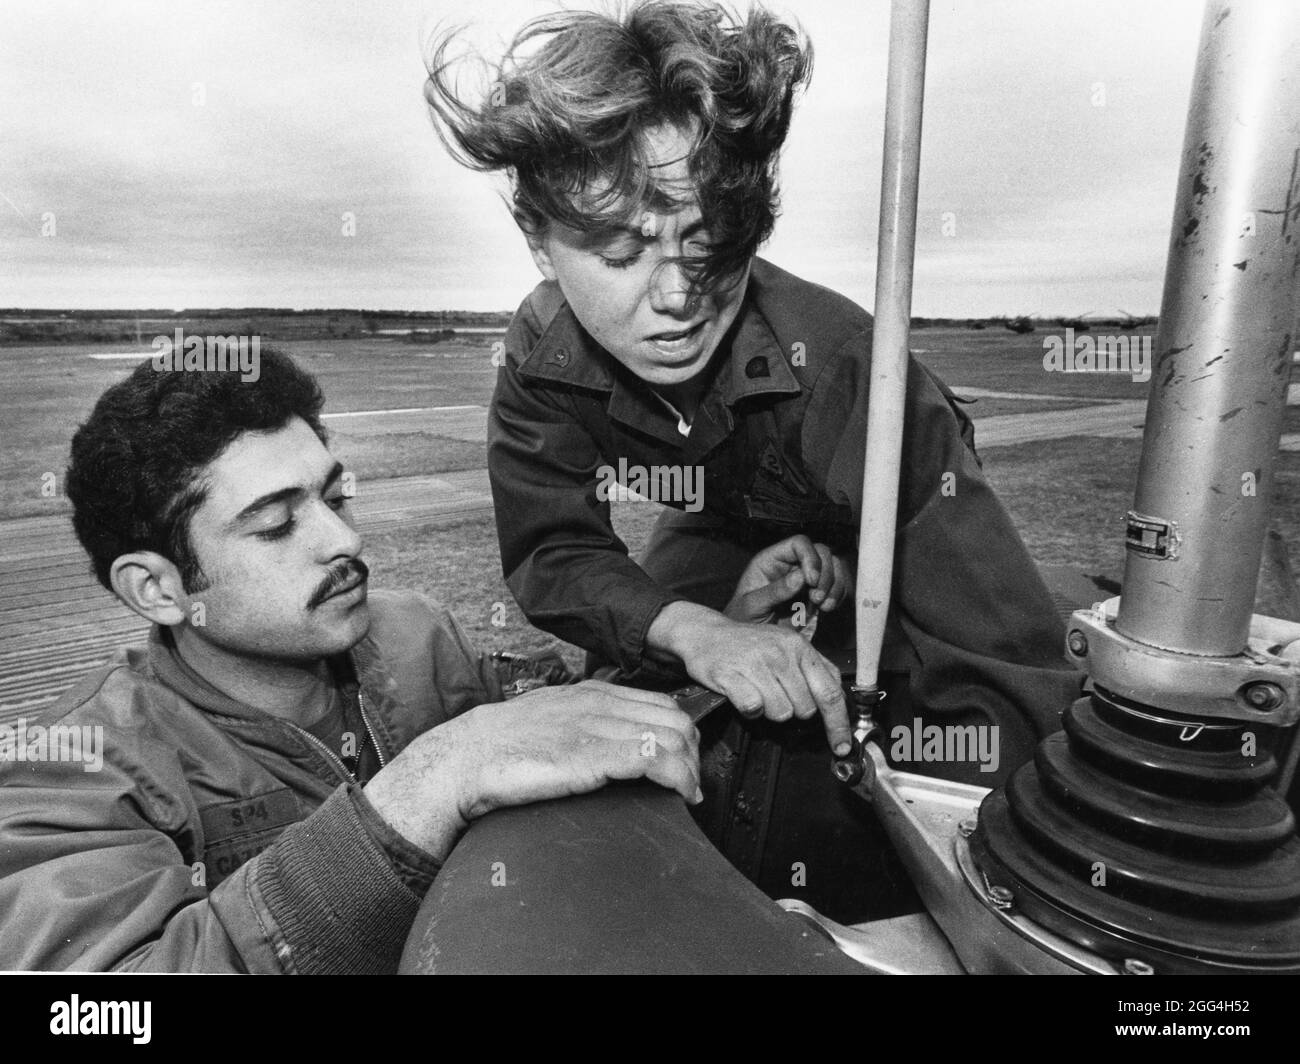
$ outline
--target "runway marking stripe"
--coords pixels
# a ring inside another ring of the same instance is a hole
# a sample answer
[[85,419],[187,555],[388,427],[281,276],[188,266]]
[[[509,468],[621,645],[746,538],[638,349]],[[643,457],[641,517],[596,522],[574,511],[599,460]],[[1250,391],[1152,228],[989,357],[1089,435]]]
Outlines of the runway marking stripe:
[[435,407],[383,409],[329,413],[323,415],[325,419],[333,418],[356,417],[390,414],[429,413],[483,410],[487,408],[478,405],[471,404],[465,405],[439,406]]

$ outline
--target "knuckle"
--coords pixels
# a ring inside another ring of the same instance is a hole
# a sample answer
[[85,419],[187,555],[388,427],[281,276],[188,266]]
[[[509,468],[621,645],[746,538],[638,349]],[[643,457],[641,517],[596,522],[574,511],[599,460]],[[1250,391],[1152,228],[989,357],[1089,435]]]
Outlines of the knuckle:
[[654,733],[659,747],[674,753],[683,751],[687,745],[686,739],[680,733],[673,730],[667,730]]

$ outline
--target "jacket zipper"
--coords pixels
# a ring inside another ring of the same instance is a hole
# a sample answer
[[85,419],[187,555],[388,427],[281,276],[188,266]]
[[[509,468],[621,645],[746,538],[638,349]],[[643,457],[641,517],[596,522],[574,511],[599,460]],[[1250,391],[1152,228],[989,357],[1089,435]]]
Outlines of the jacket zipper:
[[[357,776],[348,770],[341,758],[320,739],[300,726],[291,722],[286,722],[299,734],[324,753],[329,763],[350,782],[359,783]],[[377,740],[365,710],[364,696],[359,686],[357,692],[358,706],[367,737],[375,749],[381,770],[386,766],[387,761]],[[360,764],[360,756],[357,757],[358,768]]]
[[386,760],[372,728],[366,712],[363,692],[358,685],[357,694],[359,711],[367,734],[375,750],[381,771],[386,765]]
[[321,751],[325,756],[328,762],[348,781],[354,783],[358,782],[356,776],[348,770],[338,755],[334,753],[327,744],[300,726],[291,722],[285,721],[290,726],[302,737]]

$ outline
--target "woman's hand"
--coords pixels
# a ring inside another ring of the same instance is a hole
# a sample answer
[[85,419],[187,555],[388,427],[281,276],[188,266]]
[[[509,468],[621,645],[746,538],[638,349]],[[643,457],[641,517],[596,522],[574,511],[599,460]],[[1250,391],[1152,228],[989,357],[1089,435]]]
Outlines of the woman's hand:
[[744,571],[724,612],[731,620],[749,623],[767,623],[778,607],[794,599],[807,589],[807,597],[813,608],[830,611],[849,597],[854,582],[847,560],[834,554],[826,544],[815,543],[805,535],[797,535],[781,541],[757,553]]
[[851,749],[852,736],[839,670],[798,634],[789,628],[738,622],[703,606],[678,600],[665,606],[651,623],[646,639],[647,649],[676,656],[695,681],[727,697],[742,715],[749,717],[765,716],[768,720],[808,719],[820,714],[831,749],[839,757]]

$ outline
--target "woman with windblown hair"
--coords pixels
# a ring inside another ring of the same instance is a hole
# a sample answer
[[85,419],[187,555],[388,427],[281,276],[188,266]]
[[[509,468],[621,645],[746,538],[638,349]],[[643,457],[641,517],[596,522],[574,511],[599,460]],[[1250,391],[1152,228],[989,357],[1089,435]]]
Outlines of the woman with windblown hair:
[[[465,165],[510,176],[513,214],[544,279],[520,306],[508,331],[489,423],[489,462],[504,570],[510,587],[530,621],[615,666],[626,683],[650,682],[673,670],[724,694],[746,717],[821,717],[832,746],[843,750],[849,737],[838,668],[789,627],[745,623],[727,616],[728,601],[746,561],[765,548],[764,571],[822,620],[818,646],[851,645],[851,610],[826,613],[848,598],[859,512],[868,391],[871,316],[849,300],[755,257],[777,218],[777,163],[797,93],[811,75],[811,48],[796,30],[759,7],[738,18],[711,4],[645,2],[617,16],[573,11],[537,18],[521,28],[480,94],[462,93],[449,34],[432,51],[426,95],[444,143]],[[997,726],[1001,757],[993,775],[972,764],[916,766],[933,773],[993,786],[1024,761],[1081,686],[1061,655],[1062,629],[1037,571],[979,468],[969,423],[938,380],[913,358],[909,371],[894,597],[884,665],[893,672],[886,719]],[[606,479],[612,470],[654,469],[702,473],[702,508],[693,513],[677,498],[637,563],[611,527]]]

